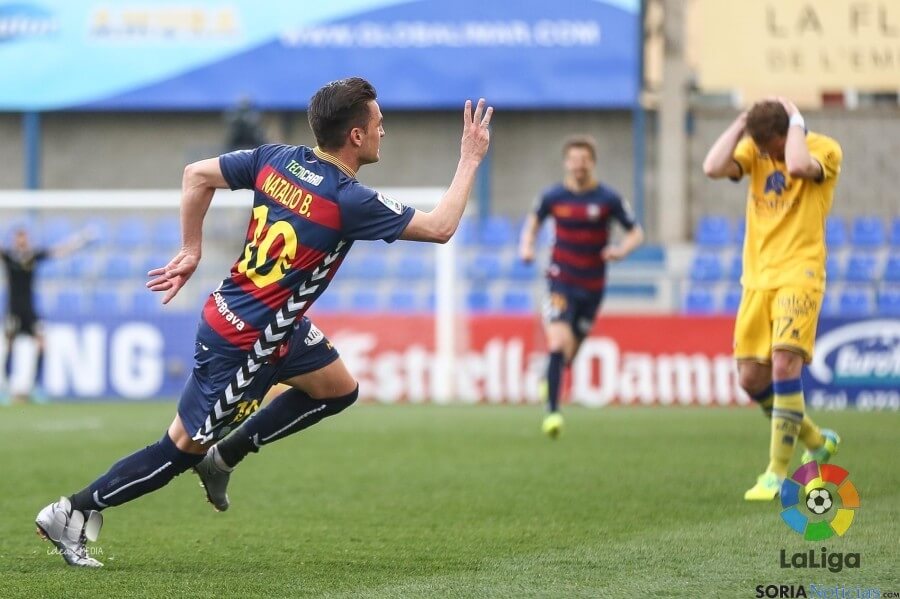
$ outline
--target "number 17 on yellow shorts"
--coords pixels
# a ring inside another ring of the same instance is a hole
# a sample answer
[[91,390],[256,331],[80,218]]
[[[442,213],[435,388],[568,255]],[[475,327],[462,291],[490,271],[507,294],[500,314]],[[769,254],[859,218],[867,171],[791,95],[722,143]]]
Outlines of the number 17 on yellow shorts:
[[793,351],[801,355],[808,364],[812,358],[818,319],[823,297],[823,291],[798,287],[784,287],[777,289],[744,289],[735,324],[734,341],[734,358],[767,362],[771,360],[771,354],[774,349],[783,349]]

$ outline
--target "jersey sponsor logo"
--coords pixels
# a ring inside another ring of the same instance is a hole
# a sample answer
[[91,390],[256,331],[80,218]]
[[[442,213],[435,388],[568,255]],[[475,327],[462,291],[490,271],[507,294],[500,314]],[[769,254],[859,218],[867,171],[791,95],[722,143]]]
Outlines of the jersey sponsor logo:
[[780,171],[775,171],[766,178],[764,194],[773,193],[777,195],[781,195],[787,187],[785,175]]
[[298,178],[301,182],[305,182],[315,186],[319,186],[324,179],[324,176],[312,172],[301,165],[295,160],[291,160],[286,167],[288,172]]
[[316,345],[324,339],[324,333],[313,324],[311,324],[310,329],[305,339],[305,345],[310,346]]
[[399,202],[391,198],[385,196],[381,193],[378,193],[377,196],[378,201],[380,202],[393,212],[397,214],[401,214],[403,210],[403,205]]
[[245,327],[245,322],[230,310],[226,301],[218,291],[214,291],[213,297],[218,313],[223,316],[224,320],[229,323],[238,331],[242,331]]
[[601,207],[597,204],[588,204],[586,212],[588,220],[598,220],[602,213]]

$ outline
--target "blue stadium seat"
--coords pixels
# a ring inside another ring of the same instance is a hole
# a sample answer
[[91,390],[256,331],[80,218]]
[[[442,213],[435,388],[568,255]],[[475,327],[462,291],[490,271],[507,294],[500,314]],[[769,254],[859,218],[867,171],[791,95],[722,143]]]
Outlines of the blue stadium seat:
[[840,280],[843,272],[839,259],[835,256],[829,254],[826,259],[826,279],[829,281],[835,281]]
[[395,266],[395,277],[404,280],[430,279],[434,274],[434,265],[429,256],[424,256],[420,253],[416,252],[408,252],[399,257]]
[[388,301],[388,310],[400,313],[408,313],[421,311],[422,303],[419,296],[415,291],[408,289],[395,289],[389,294]]
[[649,244],[638,246],[625,260],[631,264],[640,263],[649,266],[665,266],[665,250],[661,245]]
[[732,258],[730,263],[728,277],[731,282],[739,282],[742,275],[743,263],[742,256],[740,253],[736,253]]
[[851,240],[854,246],[865,248],[877,248],[883,246],[886,241],[885,229],[883,220],[878,217],[869,217],[861,216],[854,220]]
[[839,313],[843,316],[850,316],[855,317],[868,316],[872,314],[874,309],[872,294],[867,290],[856,288],[847,288],[841,294],[839,300]]
[[874,255],[863,253],[854,253],[849,257],[845,274],[845,280],[853,282],[871,282],[875,280],[876,276],[876,259]]
[[[94,314],[98,315],[117,314],[123,311],[120,306],[119,296],[116,292],[108,289],[97,289],[91,295],[89,299],[90,303],[90,311]],[[144,293],[151,295],[149,291],[144,290]]]
[[341,310],[341,295],[338,290],[332,288],[318,297],[313,305],[312,310],[315,312],[335,312]]
[[900,317],[900,286],[886,286],[878,295],[878,311],[881,316],[896,317]]
[[501,308],[504,312],[521,313],[534,311],[534,302],[531,292],[527,290],[517,289],[508,289],[503,294],[501,300]]
[[79,292],[68,290],[63,290],[58,293],[56,298],[55,309],[56,313],[69,314],[82,314],[86,312],[88,306],[83,294]]
[[181,246],[181,238],[180,223],[178,217],[163,217],[159,219],[153,224],[152,237],[155,246],[162,250],[174,252]]
[[737,312],[742,298],[742,288],[739,286],[730,286],[725,294],[723,304],[723,311],[729,314],[733,314]]
[[137,274],[133,267],[132,262],[128,256],[121,254],[113,254],[108,257],[102,269],[102,275],[109,279],[118,280],[136,276]]
[[900,253],[896,253],[889,255],[887,260],[882,279],[887,282],[900,283]]
[[388,264],[385,256],[376,252],[358,255],[354,255],[354,259],[346,261],[342,266],[340,271],[345,277],[357,279],[378,280],[384,279],[388,277]]
[[[55,298],[53,295],[48,293],[39,291],[34,294],[34,300],[36,312],[40,317],[51,313],[55,308],[54,302]],[[2,304],[0,304],[0,308],[3,308]]]
[[350,294],[349,301],[349,310],[356,312],[373,312],[377,311],[381,308],[382,300],[381,294],[371,289],[358,289]]
[[744,241],[746,225],[746,217],[740,217],[735,226],[733,238],[735,243],[738,247],[742,247]]
[[515,239],[515,233],[511,222],[507,218],[499,216],[492,216],[485,219],[481,222],[479,239],[482,245],[489,247],[503,247],[514,243]]
[[548,220],[542,224],[539,230],[536,243],[537,247],[545,247],[550,245],[553,243],[555,236],[555,232],[553,224]]
[[477,289],[469,291],[466,297],[466,307],[469,312],[489,312],[492,308],[492,299],[490,294],[486,290]]
[[159,294],[150,292],[149,290],[141,288],[136,288],[132,293],[130,301],[130,308],[134,315],[140,317],[145,317],[157,315],[161,313],[163,308]]
[[121,218],[115,228],[115,242],[119,247],[131,249],[135,248],[146,247],[151,240],[149,231],[147,226],[143,220],[138,218]]
[[900,248],[900,216],[897,216],[892,219],[891,225],[890,240],[890,245],[895,248]]
[[826,245],[829,250],[835,250],[844,247],[847,243],[847,233],[845,221],[841,217],[833,216],[826,219],[825,236]]
[[92,276],[96,270],[97,262],[97,258],[95,254],[89,253],[79,253],[66,260],[67,271],[69,277],[76,280],[80,280]]
[[534,280],[538,273],[538,270],[534,262],[526,263],[516,257],[511,262],[506,274],[506,278],[517,281],[529,281]]
[[474,280],[494,280],[502,276],[503,268],[500,257],[495,254],[484,252],[474,256],[470,260],[466,269],[466,273],[468,277]]
[[723,274],[721,263],[717,255],[708,253],[697,253],[694,257],[690,270],[690,280],[698,282],[712,282],[720,280]]
[[728,218],[723,216],[701,216],[697,223],[696,241],[699,246],[704,247],[722,247],[727,245],[731,242],[732,236],[732,231],[731,224]]
[[63,278],[67,275],[68,269],[68,260],[64,258],[51,258],[41,263],[37,272],[41,278],[50,279],[58,279]]
[[715,312],[715,299],[711,289],[705,286],[693,286],[688,291],[684,299],[683,311],[687,314],[700,315],[711,314]]

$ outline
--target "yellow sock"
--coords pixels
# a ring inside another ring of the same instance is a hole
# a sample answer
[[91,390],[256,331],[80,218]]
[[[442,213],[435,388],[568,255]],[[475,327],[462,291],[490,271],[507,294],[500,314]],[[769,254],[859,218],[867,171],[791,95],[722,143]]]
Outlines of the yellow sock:
[[804,401],[801,382],[798,378],[793,380],[779,381],[774,382],[774,399],[771,428],[770,461],[768,470],[774,473],[780,478],[786,478],[789,465],[804,417]]
[[821,429],[810,419],[808,415],[804,414],[799,433],[799,437],[807,449],[814,450],[821,448],[825,444],[825,439],[821,432]]

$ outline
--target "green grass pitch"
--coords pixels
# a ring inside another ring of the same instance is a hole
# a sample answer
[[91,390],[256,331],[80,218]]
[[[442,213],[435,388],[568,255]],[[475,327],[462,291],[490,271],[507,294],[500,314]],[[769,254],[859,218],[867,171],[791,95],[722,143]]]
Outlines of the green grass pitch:
[[[33,517],[44,504],[80,488],[121,456],[156,440],[171,420],[173,404],[27,405],[0,409],[0,449],[3,489],[0,495],[0,597],[484,597],[754,597],[757,584],[813,584],[900,591],[900,413],[825,412],[813,416],[842,433],[844,442],[835,463],[848,469],[861,497],[861,507],[846,537],[807,543],[781,523],[778,504],[746,504],[741,495],[766,463],[768,424],[755,409],[567,409],[565,435],[555,443],[540,435],[540,409],[516,407],[360,406],[247,458],[231,481],[232,510],[218,515],[206,503],[194,475],[185,473],[160,492],[106,512],[97,557],[107,565],[97,572],[67,568],[34,533]],[[781,569],[778,554],[821,549],[861,555],[861,568],[841,571]]]

